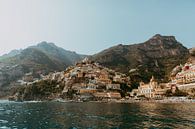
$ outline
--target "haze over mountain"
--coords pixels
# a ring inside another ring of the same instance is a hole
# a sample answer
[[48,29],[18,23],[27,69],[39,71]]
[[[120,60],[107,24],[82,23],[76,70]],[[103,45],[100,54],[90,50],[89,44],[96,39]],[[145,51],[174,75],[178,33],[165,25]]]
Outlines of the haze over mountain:
[[11,57],[12,57],[21,53],[22,49],[17,50],[16,48],[15,50],[13,50],[8,53],[1,56],[0,57],[0,61],[1,59],[5,59]]
[[64,69],[78,61],[83,59],[82,58],[86,56],[83,56],[71,51],[64,50],[63,48],[58,47],[54,44],[52,43],[42,42],[35,46],[31,46],[23,50],[15,50],[1,57],[0,58],[0,88],[4,87],[8,87],[14,82],[20,79],[27,73],[31,72],[35,78],[39,78],[42,73],[44,75],[50,73],[48,72],[60,71],[64,70]]

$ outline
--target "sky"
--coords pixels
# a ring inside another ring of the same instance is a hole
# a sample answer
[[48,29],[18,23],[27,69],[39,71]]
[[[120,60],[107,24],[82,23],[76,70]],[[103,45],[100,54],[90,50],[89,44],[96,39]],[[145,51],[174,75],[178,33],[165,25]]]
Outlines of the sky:
[[4,54],[14,49],[25,48],[29,46],[34,45],[42,41],[52,42],[61,47],[67,50],[75,51],[81,54],[94,54],[112,46],[119,44],[131,44],[144,42],[156,34],[167,35],[174,35],[178,41],[188,48],[195,47],[195,0],[0,0],[0,55]]

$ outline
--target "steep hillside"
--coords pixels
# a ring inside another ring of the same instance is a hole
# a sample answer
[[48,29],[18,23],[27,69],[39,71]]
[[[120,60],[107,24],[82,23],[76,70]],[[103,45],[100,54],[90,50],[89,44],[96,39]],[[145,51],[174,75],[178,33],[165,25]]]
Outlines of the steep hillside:
[[111,68],[117,71],[125,73],[130,75],[132,81],[135,86],[136,87],[139,81],[143,80],[144,81],[149,81],[149,79],[153,74],[160,81],[167,81],[169,78],[169,74],[172,69],[177,65],[181,63],[185,63],[189,56],[189,53],[187,48],[186,48],[180,43],[176,40],[174,36],[162,36],[158,34],[157,34],[144,43],[129,45],[123,45],[121,44],[117,46],[112,47],[92,56],[91,59],[98,62],[103,65],[107,67]]
[[45,75],[51,72],[57,71],[61,71],[65,69],[69,66],[75,64],[75,62],[81,60],[85,56],[74,53],[76,52],[67,51],[61,48],[56,46],[52,43],[50,43],[42,42],[36,46],[32,46],[14,54],[7,54],[6,58],[2,58],[0,61],[0,89],[5,89],[11,86],[9,85],[13,83],[20,79],[27,73],[32,73],[33,77],[35,78],[39,78],[41,74]]
[[32,69],[35,71],[40,70],[52,71],[55,70],[59,70],[65,68],[65,64],[66,65],[65,63],[63,67],[63,64],[59,62],[60,63],[58,63],[53,60],[46,54],[40,50],[35,48],[28,48],[24,50],[20,54],[12,58],[10,62],[14,62],[13,61],[17,64],[19,64],[29,69],[29,72],[31,68]]
[[56,62],[60,62],[67,65],[72,65],[77,62],[77,61],[82,60],[83,56],[84,57],[86,56],[80,55],[75,52],[64,50],[64,49],[57,46],[53,43],[42,42],[38,44],[38,45],[30,47],[31,48],[35,48],[42,51],[43,52],[47,55],[52,59],[56,61]]

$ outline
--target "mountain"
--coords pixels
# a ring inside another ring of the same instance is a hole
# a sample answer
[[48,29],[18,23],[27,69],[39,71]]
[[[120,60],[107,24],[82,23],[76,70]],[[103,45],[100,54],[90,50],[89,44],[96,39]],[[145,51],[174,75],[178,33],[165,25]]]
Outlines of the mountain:
[[120,44],[118,45],[105,50],[90,57],[90,59],[91,59],[100,63],[100,64],[120,72],[128,74],[131,78],[132,84],[133,82],[134,87],[138,87],[138,82],[143,81],[148,82],[152,75],[154,75],[159,81],[163,82],[167,82],[169,79],[169,75],[171,71],[176,65],[185,63],[189,56],[189,52],[187,48],[177,41],[174,36],[163,36],[159,34],[157,34],[151,38],[147,41],[143,43],[130,45],[124,45]]
[[77,54],[76,52],[69,51],[65,50],[62,48],[58,47],[53,43],[41,42],[43,43],[41,43],[36,46],[32,46],[29,48],[35,48],[42,51],[43,52],[47,55],[53,60],[54,60],[59,63],[66,64],[67,66],[72,65],[77,62],[77,61],[82,59],[84,56],[85,58],[85,56]]
[[0,91],[2,91],[2,89],[6,89],[11,86],[9,85],[15,85],[14,81],[15,82],[22,79],[27,73],[32,73],[33,78],[40,78],[40,75],[45,75],[51,72],[57,71],[61,71],[65,69],[69,66],[74,64],[78,61],[82,60],[85,56],[84,55],[80,55],[74,52],[65,50],[62,48],[58,47],[54,44],[52,43],[42,42],[35,46],[31,46],[23,50],[19,51],[13,51],[8,54],[7,54],[6,58],[2,58],[0,61]]
[[178,73],[182,71],[182,70],[185,66],[185,64],[189,64],[188,65],[190,64],[190,66],[193,65],[195,65],[195,48],[190,48],[189,51],[190,54],[188,60],[183,64],[179,64],[175,67],[173,69],[173,71],[172,69],[170,76],[171,74],[171,78],[175,78],[175,77]]

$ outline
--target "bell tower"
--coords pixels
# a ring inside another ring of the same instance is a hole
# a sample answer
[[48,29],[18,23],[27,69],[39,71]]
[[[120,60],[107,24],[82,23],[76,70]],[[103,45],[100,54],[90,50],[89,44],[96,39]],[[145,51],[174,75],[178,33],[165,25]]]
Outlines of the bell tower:
[[152,78],[150,80],[150,87],[153,88],[157,88],[158,84],[155,79],[153,75]]

